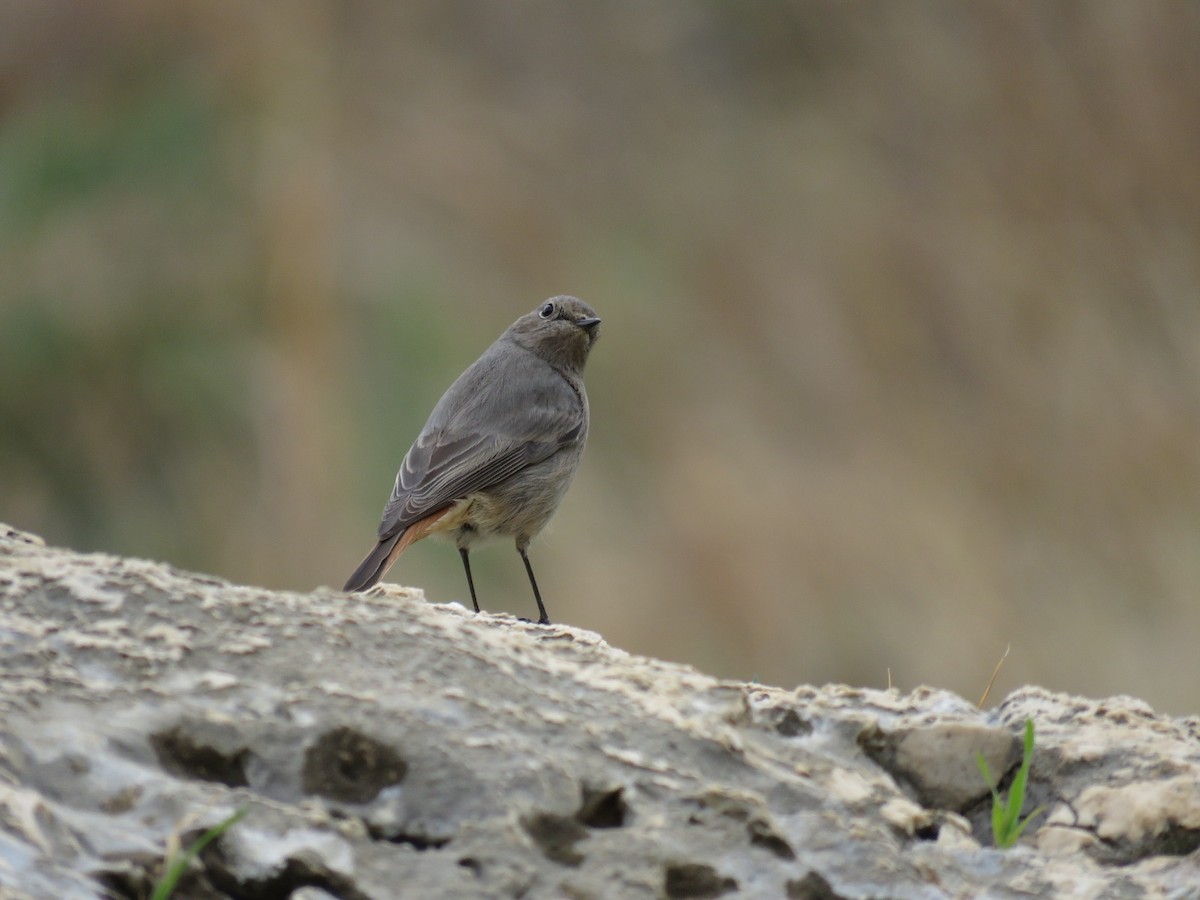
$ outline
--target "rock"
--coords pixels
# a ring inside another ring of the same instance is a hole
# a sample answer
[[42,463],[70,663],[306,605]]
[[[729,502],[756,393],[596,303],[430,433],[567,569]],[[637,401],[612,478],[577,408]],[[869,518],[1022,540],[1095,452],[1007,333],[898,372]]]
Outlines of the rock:
[[965,705],[960,714],[969,721],[954,721],[950,712],[941,712],[939,721],[886,731],[877,728],[864,733],[859,742],[870,756],[910,786],[923,805],[941,809],[961,809],[990,794],[989,784],[982,779],[976,755],[982,755],[991,773],[1002,773],[1020,761],[1021,742],[1007,730],[970,721],[975,711]]
[[[148,562],[47,548],[36,538],[0,525],[0,896],[39,898],[148,897],[169,846],[185,846],[241,808],[248,813],[198,855],[176,897],[527,898],[1195,896],[1200,877],[1200,721],[1161,717],[1130,697],[1095,702],[1027,687],[985,712],[946,692],[924,689],[907,694],[832,686],[788,690],[712,679],[689,668],[629,655],[578,628],[537,625],[425,602],[418,591],[393,589],[352,597],[326,590],[301,595],[242,587]],[[989,789],[974,767],[977,751],[1010,780],[1026,718],[1038,729],[1026,809],[1047,805],[1012,851],[992,848]]]

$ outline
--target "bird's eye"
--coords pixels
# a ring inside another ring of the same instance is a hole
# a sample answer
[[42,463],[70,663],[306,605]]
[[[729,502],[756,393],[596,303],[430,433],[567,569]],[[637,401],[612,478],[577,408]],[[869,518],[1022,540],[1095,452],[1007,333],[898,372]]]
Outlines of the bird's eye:
[[555,313],[555,305],[551,302],[546,302],[540,309],[538,314],[541,319],[550,319]]

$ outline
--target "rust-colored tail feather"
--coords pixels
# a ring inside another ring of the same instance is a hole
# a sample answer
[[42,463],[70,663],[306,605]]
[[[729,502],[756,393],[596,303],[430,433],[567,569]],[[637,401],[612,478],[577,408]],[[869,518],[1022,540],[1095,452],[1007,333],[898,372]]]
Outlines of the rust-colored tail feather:
[[443,509],[410,525],[402,531],[378,542],[376,546],[359,565],[348,579],[342,590],[351,592],[368,590],[379,581],[406,547],[436,530],[435,525],[451,510]]
[[365,591],[372,587],[382,578],[394,559],[392,553],[404,533],[402,532],[378,543],[354,571],[343,588],[344,591]]

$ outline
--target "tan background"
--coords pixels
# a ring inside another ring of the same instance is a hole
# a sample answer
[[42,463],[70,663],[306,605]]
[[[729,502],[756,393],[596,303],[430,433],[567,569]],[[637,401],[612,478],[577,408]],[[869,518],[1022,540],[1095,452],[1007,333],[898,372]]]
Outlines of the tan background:
[[[1013,644],[998,690],[1028,681],[1096,696],[1128,691],[1174,713],[1200,710],[1200,4],[1184,3],[600,3],[42,2],[0,9],[0,517],[60,544],[147,556],[275,588],[339,585],[367,549],[398,462],[443,388],[516,316],[554,292],[583,295],[606,319],[589,371],[594,434],[576,487],[532,555],[554,619],[597,630],[618,646],[768,683],[940,684],[976,699],[1006,644]],[[445,601],[466,596],[456,553],[428,542],[408,552],[391,576]],[[529,615],[533,608],[517,554],[502,546],[475,555],[484,606]]]

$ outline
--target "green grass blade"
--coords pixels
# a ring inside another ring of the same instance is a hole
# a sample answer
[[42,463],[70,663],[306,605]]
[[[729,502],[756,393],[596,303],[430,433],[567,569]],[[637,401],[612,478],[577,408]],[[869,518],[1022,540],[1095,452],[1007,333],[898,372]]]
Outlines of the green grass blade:
[[992,814],[993,839],[996,846],[1002,848],[1006,848],[1010,846],[1009,842],[1003,802],[996,798],[993,803]]
[[242,807],[224,820],[211,828],[188,846],[184,851],[169,858],[162,878],[156,884],[150,900],[169,900],[180,879],[193,859],[210,843],[225,832],[249,813],[249,807]]
[[1014,777],[1010,792],[1008,806],[1008,817],[1014,828],[1020,816],[1020,809],[1024,804],[1028,778],[1032,759],[1034,741],[1033,720],[1026,720],[1024,744],[1022,763]]
[[992,793],[994,798],[998,795],[996,784],[992,778],[987,762],[982,753],[977,751],[976,756],[977,765],[981,774]]
[[1021,821],[1016,826],[1011,837],[1010,845],[1015,844],[1025,829],[1035,817],[1045,811],[1047,807],[1044,805],[1040,805],[1032,811]]
[[1004,831],[1003,815],[1004,805],[996,783],[991,776],[990,769],[982,753],[977,751],[976,756],[977,765],[992,794],[992,823],[994,843],[998,846],[1003,846],[1001,842]]
[[1022,820],[1021,813],[1025,800],[1035,741],[1033,720],[1027,719],[1025,725],[1022,760],[1010,786],[1007,798],[1001,795],[982,754],[976,753],[978,767],[992,793],[992,822],[994,843],[997,847],[1006,849],[1014,845],[1032,818],[1044,810],[1041,805]]

